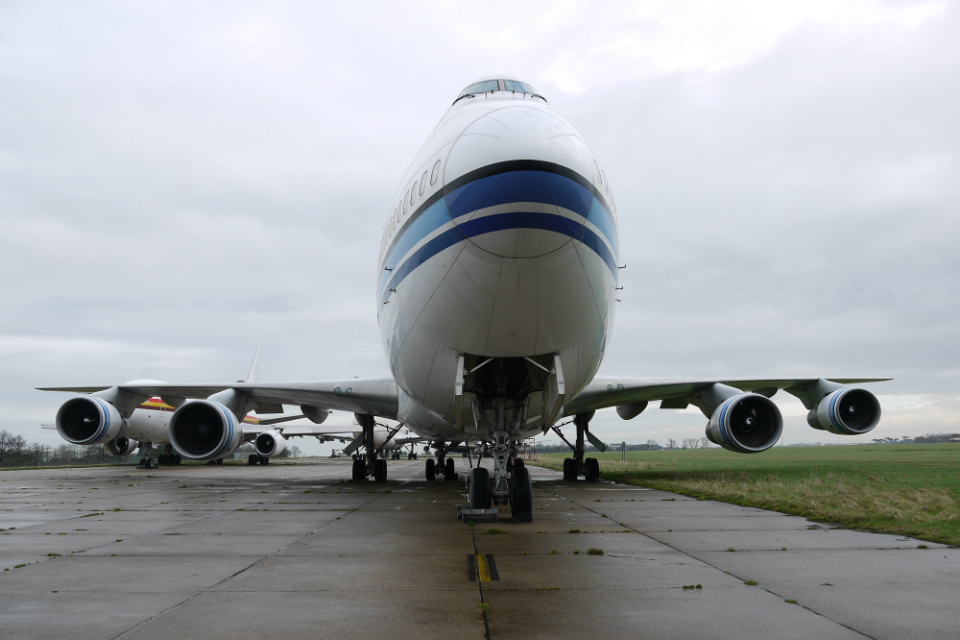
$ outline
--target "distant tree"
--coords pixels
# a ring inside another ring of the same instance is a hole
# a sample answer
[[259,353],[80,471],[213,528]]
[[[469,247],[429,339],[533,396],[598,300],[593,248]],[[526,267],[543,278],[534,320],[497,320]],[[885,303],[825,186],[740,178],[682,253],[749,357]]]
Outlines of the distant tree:
[[659,447],[659,445],[657,441],[652,439],[648,439],[646,443],[649,448],[652,449]]
[[301,450],[296,445],[292,445],[294,446],[291,446],[290,451],[291,457],[300,457],[301,455]]
[[705,437],[701,437],[703,438],[700,438],[700,444],[702,449],[705,449],[710,448],[710,443],[711,445],[709,438]]
[[11,437],[10,433],[4,429],[5,430],[0,430],[0,466],[2,466],[7,454],[8,449]]
[[31,453],[33,457],[33,466],[41,466],[45,464],[49,447],[38,443],[31,444]]
[[675,439],[671,438],[667,440],[667,449],[671,449],[672,450],[677,448],[677,443]]
[[25,454],[28,450],[29,444],[25,438],[21,435],[16,435],[10,440],[9,449],[9,454],[14,466],[21,466]]

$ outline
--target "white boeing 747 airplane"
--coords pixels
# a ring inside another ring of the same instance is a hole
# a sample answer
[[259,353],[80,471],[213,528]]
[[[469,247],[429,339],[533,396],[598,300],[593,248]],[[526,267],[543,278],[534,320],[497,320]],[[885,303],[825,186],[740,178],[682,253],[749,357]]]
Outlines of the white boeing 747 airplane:
[[708,419],[707,438],[724,448],[741,453],[765,452],[782,434],[782,416],[770,397],[782,389],[804,402],[811,427],[843,435],[860,435],[876,427],[882,410],[874,394],[845,385],[883,379],[649,379],[596,377],[612,326],[618,281],[619,242],[615,201],[609,179],[581,136],[529,84],[499,75],[470,84],[452,104],[411,165],[398,190],[386,224],[380,248],[376,306],[380,332],[391,375],[378,378],[286,383],[235,382],[184,384],[140,380],[119,384],[48,389],[89,394],[67,400],[55,419],[60,435],[76,444],[106,444],[128,436],[132,411],[154,396],[175,409],[168,420],[169,443],[182,458],[211,461],[229,455],[245,438],[240,418],[249,412],[280,413],[283,404],[298,405],[305,416],[319,424],[331,409],[353,412],[362,428],[355,445],[366,452],[354,462],[353,480],[386,480],[388,463],[378,453],[373,430],[377,417],[394,420],[437,447],[437,456],[426,461],[428,479],[437,472],[456,477],[448,449],[462,443],[479,443],[492,458],[492,473],[479,465],[469,473],[471,508],[509,503],[516,519],[529,520],[533,510],[530,477],[516,452],[522,439],[551,430],[562,417],[574,418],[573,456],[564,462],[564,479],[599,480],[598,460],[584,457],[585,439],[603,447],[588,429],[595,410],[613,406],[625,421],[639,415],[652,400],[664,408],[698,407]]

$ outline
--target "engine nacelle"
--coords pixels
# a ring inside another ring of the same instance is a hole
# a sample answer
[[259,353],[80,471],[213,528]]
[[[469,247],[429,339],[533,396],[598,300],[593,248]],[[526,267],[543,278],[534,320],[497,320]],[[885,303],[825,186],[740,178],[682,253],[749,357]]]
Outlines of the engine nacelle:
[[284,451],[286,442],[285,438],[278,431],[266,431],[259,434],[255,440],[255,448],[258,454],[264,457],[275,457]]
[[136,451],[139,443],[135,440],[124,437],[119,437],[112,440],[105,445],[105,450],[110,454],[114,456],[121,457],[126,456]]
[[717,407],[707,425],[706,434],[710,441],[732,451],[740,453],[755,453],[764,451],[772,447],[780,439],[783,423],[779,408],[770,400],[760,394],[746,393],[729,398]]
[[57,430],[64,439],[73,444],[82,445],[96,445],[110,441],[117,437],[126,426],[126,421],[112,404],[100,398],[89,396],[84,396],[71,399],[64,403],[58,411],[56,419]]
[[301,406],[301,410],[305,416],[315,424],[321,424],[326,420],[329,415],[329,410],[317,407],[306,405]]
[[224,404],[208,400],[196,400],[184,404],[176,410],[170,420],[168,429],[170,442],[173,447],[183,458],[202,461],[218,459],[229,455],[242,443],[242,431],[239,420]]
[[817,406],[808,413],[807,422],[814,428],[840,435],[859,435],[871,431],[879,422],[881,411],[879,402],[873,394],[865,390],[859,389],[845,388],[834,391],[822,399]]

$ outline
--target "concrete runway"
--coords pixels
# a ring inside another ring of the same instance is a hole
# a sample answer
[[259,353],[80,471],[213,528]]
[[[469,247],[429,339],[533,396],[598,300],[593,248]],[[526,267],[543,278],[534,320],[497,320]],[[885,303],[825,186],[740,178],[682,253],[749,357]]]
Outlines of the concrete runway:
[[[424,482],[423,460],[392,462],[387,484],[350,484],[349,461],[262,467],[175,467],[144,471],[126,467],[0,472],[0,635],[6,639],[205,638],[648,638],[879,639],[960,638],[960,550],[907,538],[849,531],[795,517],[616,484],[563,483],[559,473],[533,468],[536,512],[533,524],[514,524],[502,508],[501,523],[471,526],[455,520],[455,504],[464,504],[464,483]],[[603,549],[603,555],[587,555],[589,548]]]

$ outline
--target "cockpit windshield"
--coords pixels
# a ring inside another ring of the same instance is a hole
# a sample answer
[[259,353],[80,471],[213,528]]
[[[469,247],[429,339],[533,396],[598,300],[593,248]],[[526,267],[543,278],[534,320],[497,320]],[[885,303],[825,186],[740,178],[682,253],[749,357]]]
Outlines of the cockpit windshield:
[[488,81],[479,82],[469,86],[463,90],[459,97],[480,93],[498,91],[499,87],[497,80],[490,80]]
[[505,91],[509,91],[533,94],[537,94],[537,91],[531,86],[522,82],[511,80],[503,80]]
[[528,94],[543,99],[532,86],[526,83],[515,80],[502,79],[498,80],[486,80],[472,84],[463,90],[455,102],[466,97],[471,97],[476,94],[500,91]]

